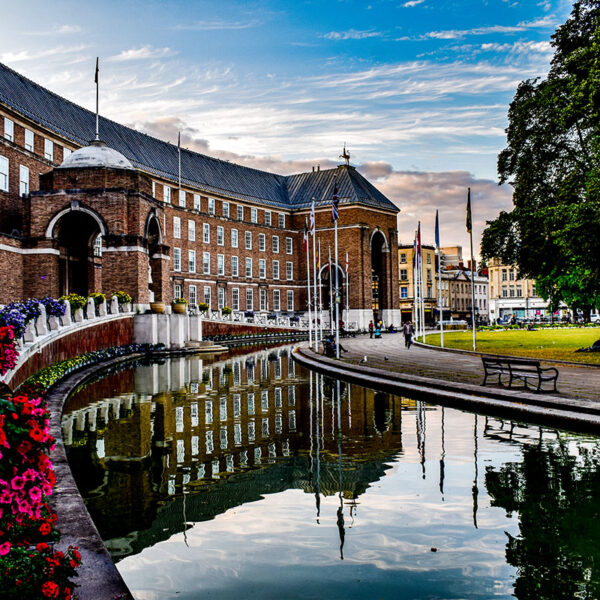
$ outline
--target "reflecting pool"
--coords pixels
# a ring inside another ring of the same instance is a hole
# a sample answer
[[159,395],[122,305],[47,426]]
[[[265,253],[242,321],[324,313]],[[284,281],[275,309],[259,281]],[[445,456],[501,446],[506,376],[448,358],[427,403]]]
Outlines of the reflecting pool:
[[78,390],[70,397],[63,416],[63,436],[72,468],[90,513],[126,582],[138,600],[210,598],[221,599],[488,599],[492,598],[549,599],[600,598],[600,518],[600,446],[597,438],[510,422],[415,401],[318,376],[294,364],[288,347],[263,350],[218,361],[187,357],[120,370]]

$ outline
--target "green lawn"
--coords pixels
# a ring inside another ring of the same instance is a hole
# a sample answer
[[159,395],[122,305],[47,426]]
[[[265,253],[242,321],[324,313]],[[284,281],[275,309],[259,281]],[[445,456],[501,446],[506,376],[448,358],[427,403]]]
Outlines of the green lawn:
[[[551,359],[600,364],[600,353],[575,353],[578,348],[591,346],[594,341],[600,339],[600,328],[567,328],[563,329],[542,329],[534,331],[518,330],[502,330],[477,332],[477,351],[482,352],[503,355],[524,356],[541,359]],[[472,331],[452,331],[444,333],[444,347],[472,350]],[[428,344],[440,346],[440,334],[432,334],[425,337]]]

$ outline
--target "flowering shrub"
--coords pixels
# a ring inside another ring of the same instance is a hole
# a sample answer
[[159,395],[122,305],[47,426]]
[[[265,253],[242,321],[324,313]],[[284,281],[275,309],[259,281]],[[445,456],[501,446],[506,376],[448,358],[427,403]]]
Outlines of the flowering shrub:
[[[231,307],[227,306],[223,306],[223,307],[221,310],[222,314],[225,315],[229,315],[233,312]],[[207,306],[208,308],[208,305]]]
[[64,316],[66,312],[66,306],[64,302],[55,299],[49,296],[46,296],[39,301],[45,308],[47,316],[51,316],[60,317]]
[[27,323],[36,318],[41,314],[38,304],[38,300],[34,299],[30,299],[23,302],[12,302],[0,310],[0,325],[8,326],[12,327],[15,335],[19,337],[24,333]]
[[118,290],[112,294],[112,297],[116,297],[118,301],[119,304],[131,303],[132,301],[132,297],[126,292],[122,290]]
[[174,304],[182,304],[187,305],[188,303],[188,302],[185,298],[179,297],[181,298],[175,298],[173,301]]
[[92,293],[88,295],[88,299],[93,299],[95,306],[99,306],[101,304],[106,301],[106,295],[101,293]]
[[0,327],[0,376],[3,376],[16,365],[19,354],[15,347],[14,334],[12,327],[4,327]]
[[71,293],[67,295],[60,297],[59,300],[60,301],[68,302],[70,305],[73,313],[79,308],[83,308],[86,304],[86,299],[82,296],[75,293]]
[[10,395],[0,400],[0,584],[3,598],[71,598],[74,585],[70,580],[82,560],[76,547],[69,547],[66,553],[55,549],[53,544],[61,537],[55,527],[57,517],[48,504],[48,499],[56,482],[56,478],[47,452],[53,448],[54,440],[49,433],[49,416],[43,396],[25,394]]
[[201,312],[207,312],[209,308],[209,305],[206,303],[199,303],[198,306],[198,310]]

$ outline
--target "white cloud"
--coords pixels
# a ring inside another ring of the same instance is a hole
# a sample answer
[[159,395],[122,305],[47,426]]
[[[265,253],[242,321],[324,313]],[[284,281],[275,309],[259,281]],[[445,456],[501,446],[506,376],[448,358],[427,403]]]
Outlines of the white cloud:
[[135,60],[140,60],[161,58],[173,56],[177,53],[167,47],[161,48],[153,48],[149,45],[146,45],[139,48],[133,48],[128,50],[124,50],[117,55],[109,57],[106,61],[117,62],[121,62]]
[[205,21],[199,21],[189,24],[181,24],[174,27],[178,30],[201,31],[222,30],[240,30],[254,27],[260,24],[260,21],[256,20],[244,21],[204,20]]
[[74,46],[56,46],[52,48],[44,49],[35,51],[25,50],[11,51],[0,54],[0,61],[7,64],[25,62],[36,62],[42,59],[47,59],[59,56],[71,56],[76,54],[87,48],[88,46],[81,44]]
[[381,32],[373,31],[371,30],[367,31],[363,31],[351,29],[347,31],[339,32],[333,31],[326,34],[322,37],[333,40],[350,40],[348,39],[357,40],[377,37],[381,37]]
[[413,7],[423,3],[426,0],[410,0],[401,5],[404,7]]

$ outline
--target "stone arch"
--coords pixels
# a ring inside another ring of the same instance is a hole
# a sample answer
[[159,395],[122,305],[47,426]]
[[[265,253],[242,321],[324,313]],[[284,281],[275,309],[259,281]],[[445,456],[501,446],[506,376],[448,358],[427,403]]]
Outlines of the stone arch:
[[105,222],[101,215],[92,209],[83,206],[77,201],[73,201],[70,206],[59,211],[50,220],[46,229],[45,236],[48,239],[53,239],[54,235],[54,230],[59,220],[67,214],[76,211],[87,214],[96,221],[101,235],[106,237],[108,230]]
[[393,307],[388,306],[388,266],[390,258],[389,246],[384,232],[377,227],[373,232],[370,239],[371,271],[371,303],[374,320],[378,320],[382,317],[383,311]]
[[145,221],[144,232],[144,236],[147,241],[149,246],[159,245],[163,243],[163,234],[155,207],[149,211]]
[[371,250],[373,247],[373,241],[376,235],[380,233],[383,238],[383,248],[382,248],[385,252],[389,251],[389,244],[384,232],[378,227],[376,227],[372,232],[370,238],[370,244]]
[[[332,315],[335,320],[335,306],[333,298],[335,295],[335,273],[336,265],[332,260],[331,271],[331,288],[332,292],[330,295],[330,276],[329,269],[327,264],[321,267],[319,273],[321,280],[321,295],[324,313]],[[346,296],[346,278],[345,271],[341,264],[337,264],[337,270],[338,274],[339,296],[340,300],[339,305],[339,314],[340,320],[345,320]]]

